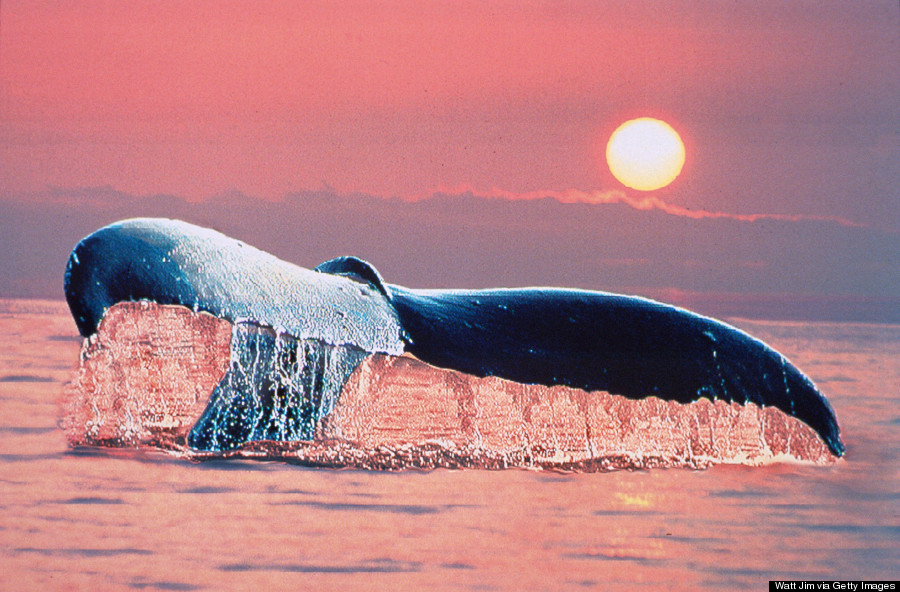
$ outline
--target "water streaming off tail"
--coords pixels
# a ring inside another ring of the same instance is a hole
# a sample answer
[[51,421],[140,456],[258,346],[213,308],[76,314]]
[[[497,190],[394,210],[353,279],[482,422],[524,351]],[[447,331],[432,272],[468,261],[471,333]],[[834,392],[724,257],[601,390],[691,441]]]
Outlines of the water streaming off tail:
[[703,467],[716,463],[761,464],[783,460],[825,463],[834,459],[812,428],[776,409],[701,400],[686,405],[654,398],[632,400],[602,392],[522,384],[493,377],[482,378],[431,366],[410,356],[371,355],[352,347],[330,345],[316,340],[300,340],[267,328],[230,323],[207,314],[144,302],[118,304],[107,311],[98,333],[84,343],[79,370],[67,389],[63,423],[73,445],[152,446],[197,459],[229,457],[273,458],[314,465],[375,468],[448,467],[502,468],[511,466],[587,470],[665,466]]
[[228,372],[215,389],[206,410],[189,434],[188,443],[192,449],[212,451],[230,450],[250,441],[300,441],[313,439],[317,424],[333,410],[338,401],[343,384],[366,354],[362,349],[346,346],[333,346],[314,339],[299,339],[258,325],[237,323],[232,332],[231,360]]

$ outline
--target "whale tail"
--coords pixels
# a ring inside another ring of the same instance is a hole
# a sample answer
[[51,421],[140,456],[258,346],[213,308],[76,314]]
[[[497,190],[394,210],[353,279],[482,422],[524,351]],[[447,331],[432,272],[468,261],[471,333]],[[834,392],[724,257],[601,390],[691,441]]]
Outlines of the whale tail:
[[407,336],[407,349],[425,362],[479,376],[496,376],[523,383],[567,386],[591,391],[600,390],[634,399],[651,396],[686,403],[702,398],[775,407],[813,427],[837,457],[845,452],[835,415],[828,402],[811,381],[778,352],[733,326],[677,308],[642,298],[576,290],[532,289],[470,291],[417,291],[389,285],[389,292]]
[[[643,298],[577,290],[542,288],[471,291],[421,291],[385,284],[374,266],[354,257],[334,258],[310,272],[210,230],[173,220],[139,219],[109,225],[82,240],[71,253],[65,275],[65,294],[80,333],[86,337],[94,333],[106,310],[118,302],[147,299],[160,304],[181,305],[238,323],[276,328],[312,348],[310,368],[334,356],[314,343],[367,353],[411,354],[432,365],[480,377],[495,376],[520,383],[603,391],[637,400],[653,396],[685,404],[702,398],[775,407],[813,427],[836,457],[845,453],[833,409],[811,381],[776,351],[738,329],[712,319]],[[286,398],[266,399],[268,391],[281,392],[247,368],[233,368],[229,384],[220,385],[191,442],[202,447],[237,446],[247,438],[272,436],[263,426],[270,411],[247,415],[234,408],[247,403],[242,396],[251,390],[273,405],[284,399],[302,406],[323,395],[321,382],[299,373],[295,384],[310,383]],[[364,354],[335,357],[334,397]],[[286,435],[299,439],[313,432],[302,420]],[[254,351],[271,344],[261,333],[252,339]],[[225,422],[235,429],[219,433],[202,427]]]

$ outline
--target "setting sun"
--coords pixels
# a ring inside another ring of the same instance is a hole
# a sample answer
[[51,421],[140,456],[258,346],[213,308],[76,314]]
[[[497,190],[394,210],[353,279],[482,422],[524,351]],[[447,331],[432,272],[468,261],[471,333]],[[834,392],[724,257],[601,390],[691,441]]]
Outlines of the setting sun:
[[607,162],[612,173],[621,183],[633,189],[644,191],[650,191],[667,186],[680,174],[685,161],[685,147],[679,135],[669,124],[659,120],[647,117],[627,121],[617,128],[610,138],[606,152]]

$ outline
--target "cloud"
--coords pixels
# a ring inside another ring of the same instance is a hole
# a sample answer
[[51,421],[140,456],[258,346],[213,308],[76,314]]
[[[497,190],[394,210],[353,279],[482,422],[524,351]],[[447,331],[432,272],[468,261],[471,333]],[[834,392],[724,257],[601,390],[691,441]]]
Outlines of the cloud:
[[[846,227],[866,228],[870,226],[840,216],[824,215],[756,213],[746,214],[686,208],[666,201],[655,195],[630,195],[621,190],[585,191],[576,189],[517,192],[496,188],[485,191],[476,189],[468,185],[461,184],[450,187],[444,186],[429,192],[400,199],[405,202],[416,202],[430,199],[438,195],[455,196],[469,196],[482,199],[496,199],[512,201],[533,201],[545,199],[552,199],[563,204],[611,205],[623,204],[642,212],[658,211],[670,215],[696,220],[719,219],[750,223],[767,220],[787,222],[800,222],[809,221],[831,223]],[[171,195],[138,196],[117,190],[110,186],[75,188],[50,187],[44,191],[17,194],[20,201],[38,202],[77,205],[83,207],[90,206],[103,209],[144,200],[164,201],[171,205],[187,200]],[[216,195],[206,201],[232,203],[256,199],[232,188]],[[323,182],[321,193],[342,196],[350,195],[337,190]],[[351,195],[375,198],[373,194],[355,193]],[[308,194],[311,192],[297,192],[292,195]],[[383,199],[395,199],[387,196],[377,196]]]
[[467,188],[446,190],[416,200],[338,193],[330,189],[293,193],[273,202],[234,192],[196,203],[176,196],[140,196],[103,187],[68,190],[59,188],[40,193],[0,195],[0,233],[7,249],[0,261],[0,296],[61,298],[62,275],[69,252],[79,239],[114,220],[142,216],[177,218],[221,231],[307,268],[339,255],[358,255],[375,265],[387,282],[422,288],[479,288],[527,286],[561,286],[653,296],[709,314],[778,318],[899,320],[900,284],[900,235],[831,220],[789,216],[682,215],[659,199],[634,201],[621,192],[475,192]]
[[563,203],[580,203],[596,205],[623,204],[640,211],[648,211],[657,210],[673,216],[679,216],[697,220],[708,219],[725,219],[751,223],[763,220],[771,220],[791,222],[812,221],[829,222],[848,227],[866,227],[867,225],[837,216],[770,214],[765,213],[751,214],[744,214],[688,208],[668,203],[658,196],[630,195],[620,190],[596,191],[584,191],[576,189],[522,192],[515,192],[494,188],[488,191],[480,191],[464,185],[449,188],[443,188],[431,193],[452,194],[467,194],[478,197],[523,201],[551,198]]

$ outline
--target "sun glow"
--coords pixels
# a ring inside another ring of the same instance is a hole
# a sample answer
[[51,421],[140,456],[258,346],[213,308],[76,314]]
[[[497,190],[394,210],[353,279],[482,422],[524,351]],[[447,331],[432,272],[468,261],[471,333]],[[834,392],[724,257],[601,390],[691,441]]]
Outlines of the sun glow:
[[607,162],[612,173],[621,183],[633,189],[644,191],[650,191],[667,186],[680,174],[685,161],[685,147],[678,133],[668,124],[659,120],[647,117],[627,121],[617,128],[610,138],[606,151]]

